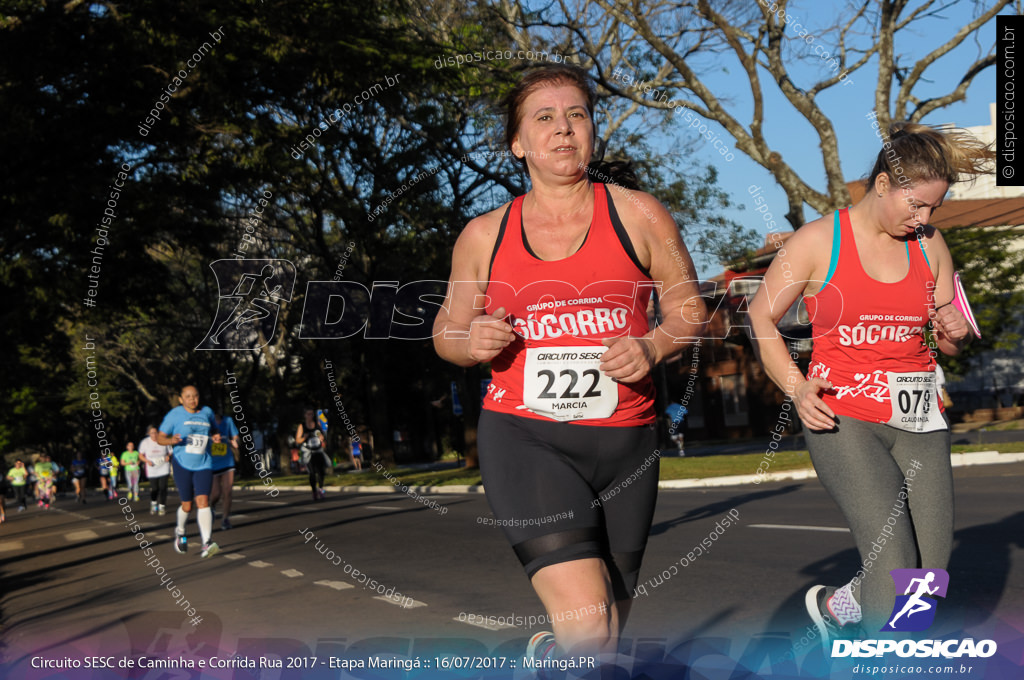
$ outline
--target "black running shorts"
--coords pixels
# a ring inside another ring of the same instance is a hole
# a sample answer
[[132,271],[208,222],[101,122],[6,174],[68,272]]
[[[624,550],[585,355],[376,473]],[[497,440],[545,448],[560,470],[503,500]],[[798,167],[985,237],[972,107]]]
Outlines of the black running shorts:
[[616,601],[630,598],[635,587],[656,503],[660,453],[654,425],[607,427],[538,420],[484,410],[479,421],[478,438],[482,481],[495,519],[480,518],[481,523],[500,525],[530,578],[543,567],[586,558],[602,558],[609,569]]

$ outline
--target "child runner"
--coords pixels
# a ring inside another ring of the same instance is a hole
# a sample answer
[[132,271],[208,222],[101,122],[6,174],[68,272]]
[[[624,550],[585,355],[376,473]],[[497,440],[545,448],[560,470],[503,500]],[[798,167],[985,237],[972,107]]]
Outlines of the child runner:
[[38,505],[48,510],[53,499],[52,499],[54,487],[55,475],[54,466],[51,464],[49,455],[43,454],[35,465],[35,472],[37,479],[37,491]]
[[107,461],[108,465],[109,478],[108,501],[118,497],[117,489],[120,466],[117,455],[112,454]]
[[128,487],[128,501],[139,501],[139,480],[141,472],[140,459],[139,453],[135,448],[134,442],[127,442],[126,449],[121,455],[120,462],[125,474],[126,484]]

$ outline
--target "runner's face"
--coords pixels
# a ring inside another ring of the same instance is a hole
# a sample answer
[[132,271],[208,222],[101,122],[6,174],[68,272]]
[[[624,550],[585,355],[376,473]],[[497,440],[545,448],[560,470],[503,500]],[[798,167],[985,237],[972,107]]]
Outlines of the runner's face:
[[199,393],[195,388],[189,387],[182,391],[180,398],[181,403],[188,412],[195,413],[198,411],[199,403]]
[[920,225],[928,225],[935,209],[940,207],[949,187],[948,183],[942,180],[930,180],[913,184],[890,186],[883,199],[885,207],[885,228],[894,237],[903,237],[914,233]]
[[526,97],[522,106],[523,116],[512,145],[512,151],[519,158],[525,157],[530,170],[544,169],[557,175],[579,175],[592,157],[594,143],[594,130],[591,117],[584,94],[574,86],[566,84],[541,86]]

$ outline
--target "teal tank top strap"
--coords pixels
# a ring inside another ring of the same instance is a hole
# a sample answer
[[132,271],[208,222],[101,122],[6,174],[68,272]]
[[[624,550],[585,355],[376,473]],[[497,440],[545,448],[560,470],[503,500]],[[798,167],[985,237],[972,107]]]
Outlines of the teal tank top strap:
[[930,263],[927,257],[925,246],[922,238],[918,238],[917,241],[921,251],[921,253],[924,258],[926,265],[930,268]]
[[825,279],[822,285],[822,289],[827,286],[835,272],[838,263],[841,245],[841,223],[840,212],[838,209],[834,214],[834,223],[833,236],[830,265]]

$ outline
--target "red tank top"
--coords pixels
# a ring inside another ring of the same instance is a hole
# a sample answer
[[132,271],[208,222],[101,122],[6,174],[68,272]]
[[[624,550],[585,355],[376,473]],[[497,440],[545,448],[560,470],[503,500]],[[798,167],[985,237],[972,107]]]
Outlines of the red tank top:
[[522,196],[513,201],[503,219],[493,255],[487,290],[487,314],[504,307],[518,337],[492,360],[492,380],[484,401],[484,409],[531,418],[601,426],[632,426],[654,422],[654,389],[650,375],[634,384],[616,383],[599,371],[603,339],[621,336],[640,336],[649,331],[647,308],[653,285],[648,273],[643,269],[603,184],[594,184],[594,209],[591,225],[581,248],[569,257],[555,261],[543,261],[530,252],[522,225]]
[[901,373],[934,371],[936,364],[929,352],[924,333],[934,301],[934,279],[922,245],[906,246],[910,269],[903,280],[885,284],[868,276],[862,267],[847,209],[836,211],[831,264],[825,285],[816,295],[805,298],[812,325],[814,344],[808,378],[818,377],[830,380],[835,388],[824,393],[822,398],[835,413],[871,422],[887,423],[893,415],[890,393],[890,372]]

